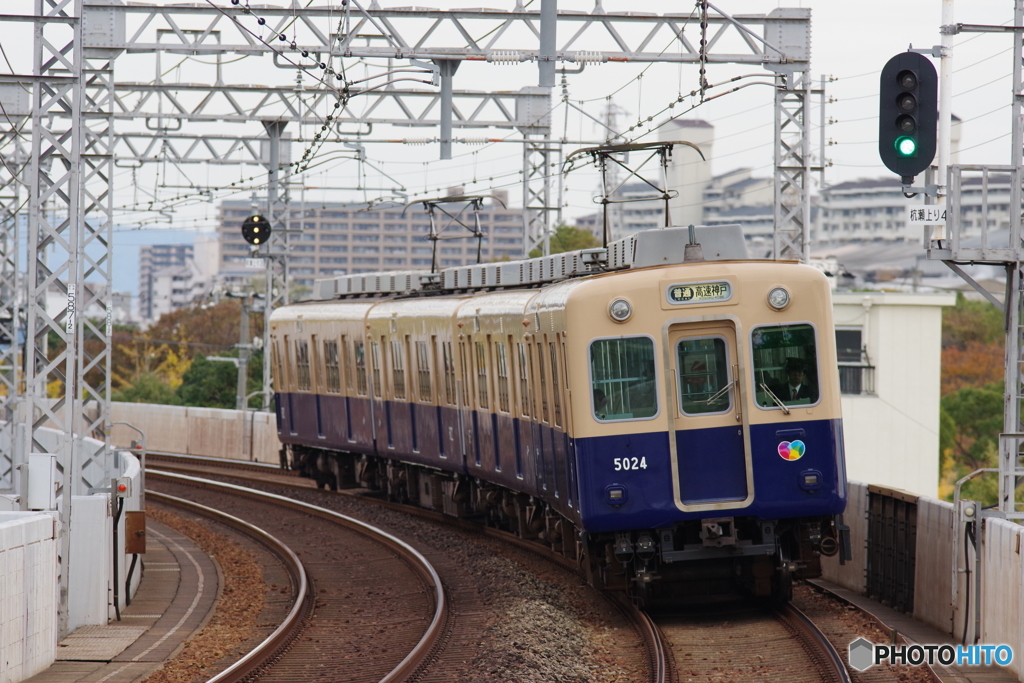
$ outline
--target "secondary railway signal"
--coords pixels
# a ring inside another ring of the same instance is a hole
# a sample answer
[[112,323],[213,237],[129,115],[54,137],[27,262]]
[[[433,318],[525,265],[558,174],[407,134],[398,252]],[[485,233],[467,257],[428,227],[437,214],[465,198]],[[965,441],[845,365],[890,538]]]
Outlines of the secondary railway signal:
[[241,228],[243,237],[247,242],[253,245],[259,245],[264,243],[269,239],[271,232],[271,227],[269,221],[264,217],[260,215],[251,215],[244,220]]
[[879,126],[879,153],[884,166],[900,176],[905,184],[910,184],[914,177],[929,167],[935,155],[937,142],[937,105],[938,79],[934,66],[928,58],[916,52],[905,52],[892,57],[882,69],[880,80]]

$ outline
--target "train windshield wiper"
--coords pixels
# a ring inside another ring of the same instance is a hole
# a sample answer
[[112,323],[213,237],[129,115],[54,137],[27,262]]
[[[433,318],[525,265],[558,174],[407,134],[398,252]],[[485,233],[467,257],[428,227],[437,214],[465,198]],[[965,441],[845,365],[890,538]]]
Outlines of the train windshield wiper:
[[720,397],[724,394],[729,391],[732,386],[737,380],[734,380],[729,382],[725,385],[716,393],[706,400],[706,404],[710,405]]
[[767,385],[762,382],[759,385],[768,395],[782,410],[784,414],[789,415],[790,411],[786,405],[769,389]]

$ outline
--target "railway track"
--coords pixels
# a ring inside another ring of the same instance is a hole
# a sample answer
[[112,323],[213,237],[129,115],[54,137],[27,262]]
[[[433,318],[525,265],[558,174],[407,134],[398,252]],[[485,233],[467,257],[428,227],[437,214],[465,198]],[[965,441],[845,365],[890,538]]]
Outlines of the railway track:
[[664,682],[714,680],[739,680],[778,681],[782,683],[850,683],[850,677],[839,654],[813,623],[796,608],[788,605],[773,609],[759,604],[736,600],[722,603],[651,615],[661,637],[667,662]]
[[[444,588],[435,569],[418,551],[390,534],[344,515],[277,495],[213,481],[150,470],[150,481],[192,499],[149,491],[152,500],[182,508],[224,523],[262,543],[281,559],[291,577],[293,606],[285,620],[264,642],[213,679],[218,683],[234,683],[256,676],[265,681],[378,681],[392,683],[413,679],[428,667],[436,647],[451,626]],[[382,627],[382,613],[390,617]]]
[[[775,612],[748,604],[724,617],[723,641],[717,636],[711,641],[706,634],[707,625],[722,616],[719,610],[691,613],[649,615],[638,610],[625,599],[615,599],[616,608],[632,628],[638,641],[643,644],[645,679],[654,683],[667,683],[718,677],[724,671],[735,675],[764,674],[761,679],[785,681],[832,681],[844,683],[850,680],[841,658],[825,637],[808,619],[791,606]],[[316,484],[276,467],[244,462],[239,468],[231,461],[219,461],[188,456],[151,455],[151,464],[165,468],[295,489],[316,489]],[[353,490],[338,492],[349,497],[359,497],[369,504],[397,509],[401,512],[460,527],[471,526],[475,533],[494,536],[569,569],[574,567],[559,556],[547,553],[541,546],[492,529],[483,529],[437,513],[399,505]],[[741,654],[756,651],[749,662],[723,661],[722,654],[735,651]],[[779,649],[774,653],[765,645],[766,639]]]

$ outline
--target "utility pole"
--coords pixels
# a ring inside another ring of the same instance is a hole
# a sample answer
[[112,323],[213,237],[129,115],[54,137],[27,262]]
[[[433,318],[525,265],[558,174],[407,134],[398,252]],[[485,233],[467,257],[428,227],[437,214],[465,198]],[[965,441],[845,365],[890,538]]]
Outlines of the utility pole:
[[238,369],[236,403],[236,410],[242,410],[246,409],[247,383],[248,377],[247,366],[251,351],[249,318],[250,312],[250,295],[244,295],[241,299],[241,314],[238,353]]

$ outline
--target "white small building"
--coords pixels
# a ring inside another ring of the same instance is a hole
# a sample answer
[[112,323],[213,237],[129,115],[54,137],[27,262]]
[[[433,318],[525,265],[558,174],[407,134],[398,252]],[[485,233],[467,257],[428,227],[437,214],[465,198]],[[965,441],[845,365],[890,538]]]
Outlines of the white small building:
[[932,497],[938,497],[939,471],[939,420],[942,307],[955,305],[955,294],[918,294],[875,292],[838,292],[833,294],[834,319],[837,340],[848,479],[897,488]]

